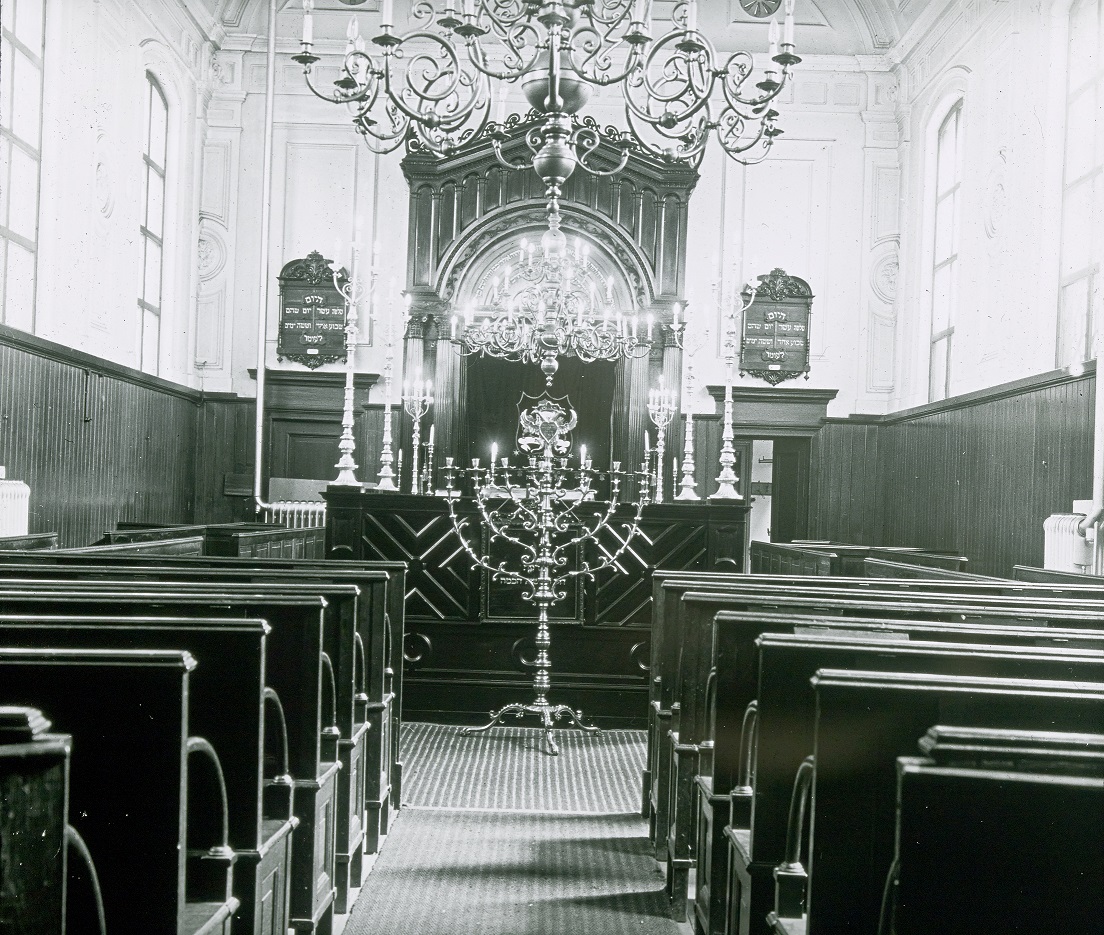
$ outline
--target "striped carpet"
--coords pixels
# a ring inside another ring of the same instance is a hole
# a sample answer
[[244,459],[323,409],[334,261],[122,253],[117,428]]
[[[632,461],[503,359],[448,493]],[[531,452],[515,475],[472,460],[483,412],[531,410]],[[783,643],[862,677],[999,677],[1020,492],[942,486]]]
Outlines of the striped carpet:
[[522,728],[493,729],[480,736],[464,737],[453,727],[413,724],[403,726],[404,804],[344,926],[343,935],[657,935],[675,935],[687,929],[669,920],[661,872],[651,854],[645,822],[638,816],[640,771],[644,753],[643,731],[610,731],[597,735],[568,730],[558,731],[559,758],[541,753],[539,731]]
[[534,728],[493,728],[481,734],[464,736],[460,727],[415,723],[403,725],[401,734],[405,802],[415,806],[613,814],[639,810],[641,773],[645,757],[645,731],[611,730],[595,734],[572,729],[557,730],[555,735],[561,750],[559,757],[543,754],[543,732]]

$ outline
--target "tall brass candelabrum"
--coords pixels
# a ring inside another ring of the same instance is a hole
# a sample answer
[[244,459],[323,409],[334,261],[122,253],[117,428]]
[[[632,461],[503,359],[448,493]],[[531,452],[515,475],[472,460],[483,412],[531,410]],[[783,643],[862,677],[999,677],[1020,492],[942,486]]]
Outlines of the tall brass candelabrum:
[[[508,715],[535,715],[540,721],[549,754],[560,752],[553,735],[554,723],[565,717],[583,730],[595,732],[599,728],[584,723],[582,711],[548,701],[551,682],[549,608],[567,595],[564,585],[572,577],[592,578],[595,573],[616,563],[638,531],[643,508],[649,501],[649,476],[646,463],[636,472],[621,471],[619,462],[613,462],[611,471],[596,471],[582,449],[580,458],[569,458],[571,443],[567,436],[576,423],[576,412],[546,398],[521,413],[518,446],[528,463],[513,467],[506,458],[484,470],[475,458],[471,468],[457,469],[452,458],[445,459],[445,479],[450,517],[463,548],[478,566],[489,571],[494,579],[520,579],[527,586],[522,596],[538,608],[533,702],[509,704],[491,713],[488,724],[465,729],[467,734],[485,731]],[[624,522],[625,533],[619,547],[593,564],[585,561],[571,567],[571,552],[614,523],[614,514],[621,501],[621,486],[630,478],[636,479],[638,491],[633,520]],[[469,521],[457,515],[456,502],[462,494],[456,487],[457,475],[467,475],[474,487],[473,500],[490,535],[486,555],[478,551],[464,534]],[[508,542],[522,550],[516,566],[491,561],[490,546],[497,540]],[[609,503],[603,504],[594,501],[594,480],[609,477]]]

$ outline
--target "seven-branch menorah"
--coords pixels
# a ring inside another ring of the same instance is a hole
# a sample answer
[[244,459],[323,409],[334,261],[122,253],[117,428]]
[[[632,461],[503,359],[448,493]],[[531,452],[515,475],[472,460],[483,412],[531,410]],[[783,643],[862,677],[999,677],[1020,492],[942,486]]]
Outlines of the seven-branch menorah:
[[[567,595],[564,585],[571,577],[593,577],[595,573],[616,563],[638,531],[642,512],[649,499],[649,475],[646,462],[639,471],[622,471],[620,462],[613,462],[609,471],[595,470],[583,446],[577,459],[569,457],[571,445],[569,434],[578,421],[575,411],[546,396],[521,412],[518,445],[523,463],[515,467],[506,456],[485,470],[475,458],[470,468],[457,469],[452,458],[446,458],[445,475],[450,517],[463,548],[478,566],[490,572],[494,579],[515,579],[524,583],[523,598],[538,608],[533,702],[512,703],[490,713],[489,723],[464,730],[464,734],[485,731],[511,713],[519,718],[529,713],[539,718],[550,754],[559,754],[553,735],[554,723],[565,717],[584,730],[597,732],[598,728],[584,723],[582,711],[548,701],[551,679],[549,608]],[[631,521],[620,521],[626,531],[618,548],[602,555],[595,563],[570,561],[582,543],[596,539],[602,529],[615,525],[614,516],[621,499],[622,485],[633,478],[636,482],[635,514]],[[470,477],[474,488],[473,499],[490,534],[483,554],[464,536],[468,521],[458,516],[454,504],[461,494],[454,485],[457,473]],[[495,563],[490,556],[491,546],[499,540],[520,548],[520,556],[512,567],[506,560]],[[609,500],[604,505],[595,499],[594,482],[605,479],[609,482]]]

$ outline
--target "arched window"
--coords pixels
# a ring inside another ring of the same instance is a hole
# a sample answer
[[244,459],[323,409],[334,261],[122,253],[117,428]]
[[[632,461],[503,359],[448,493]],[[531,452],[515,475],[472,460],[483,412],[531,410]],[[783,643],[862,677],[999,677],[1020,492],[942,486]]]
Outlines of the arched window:
[[37,278],[38,220],[41,150],[45,0],[5,0],[0,6],[0,320],[13,327],[33,332]]
[[930,208],[932,221],[931,312],[929,373],[929,401],[944,399],[950,393],[952,339],[954,331],[954,315],[957,298],[957,270],[959,254],[959,239],[960,191],[962,179],[962,119],[963,103],[961,98],[944,117],[937,134],[935,152],[936,159],[933,201]]
[[1104,129],[1099,115],[1104,99],[1104,0],[1078,0],[1071,9],[1069,25],[1069,47],[1063,187],[1059,308],[1056,347],[1056,365],[1064,367],[1091,357],[1096,316],[1094,309],[1104,243]]
[[164,233],[168,108],[164,94],[154,77],[147,72],[143,152],[144,192],[140,230],[141,234],[141,278],[138,301],[140,319],[139,364],[143,371],[158,374],[163,284]]

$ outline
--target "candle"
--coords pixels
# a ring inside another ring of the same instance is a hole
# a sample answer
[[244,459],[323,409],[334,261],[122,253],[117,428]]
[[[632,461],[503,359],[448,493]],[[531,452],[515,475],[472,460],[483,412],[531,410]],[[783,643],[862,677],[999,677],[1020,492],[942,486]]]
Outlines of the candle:
[[783,44],[792,48],[794,45],[794,0],[786,0],[785,7],[784,33]]
[[474,0],[464,0],[464,15],[467,17],[474,17],[475,13],[474,6]]
[[347,27],[347,39],[346,56],[355,49],[355,40],[359,34],[359,26],[355,15],[350,17],[349,23]]
[[491,465],[493,470],[493,468],[498,456],[498,447],[497,442],[492,442],[491,449]]
[[458,320],[457,316],[453,315],[451,319],[451,339],[455,341],[457,339],[458,331]]
[[648,431],[645,431],[644,440],[644,450],[646,458],[650,455],[650,436]]
[[679,325],[680,314],[681,308],[680,303],[675,302],[672,308],[673,326],[677,328]]
[[686,26],[687,30],[692,31],[697,30],[697,0],[689,0],[687,11]]
[[393,0],[382,0],[381,24],[384,29],[389,29],[393,26],[394,22]]
[[585,468],[587,460],[587,448],[585,444],[580,446],[580,466]]
[[654,320],[652,315],[648,313],[647,320],[647,339],[650,343],[653,339],[653,326]]
[[425,394],[428,399],[429,397],[432,402],[431,396],[432,388],[432,381],[427,379],[425,382]]
[[770,23],[768,36],[769,40],[769,49],[768,54],[772,59],[778,54],[779,34],[779,28],[776,20],[772,18]]
[[606,298],[608,302],[612,304],[613,300],[613,277],[609,276],[607,280]]
[[506,116],[506,110],[507,84],[502,81],[498,95],[495,122],[501,125],[504,124]]
[[428,446],[433,448],[435,440],[435,422],[430,427],[428,439]]
[[302,44],[304,47],[309,46],[313,43],[313,19],[312,15],[313,7],[313,0],[303,0],[303,7],[304,13],[302,39]]

